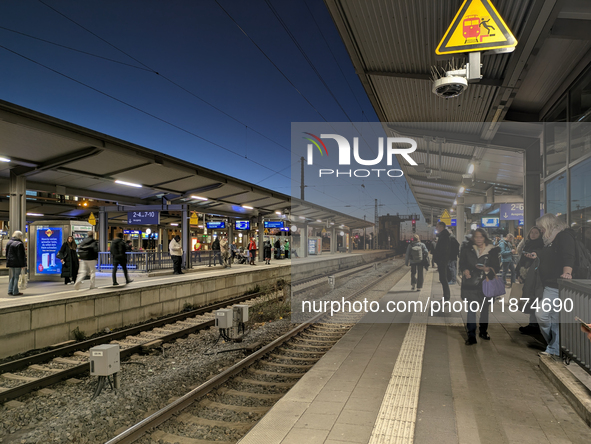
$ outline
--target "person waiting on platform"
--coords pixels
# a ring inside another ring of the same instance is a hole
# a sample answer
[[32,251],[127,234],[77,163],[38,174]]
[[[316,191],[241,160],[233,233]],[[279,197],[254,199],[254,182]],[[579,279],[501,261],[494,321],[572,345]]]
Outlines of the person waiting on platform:
[[452,232],[450,235],[450,254],[448,268],[448,280],[449,285],[455,285],[457,281],[457,258],[458,260],[460,246],[458,241]]
[[230,246],[231,257],[231,261],[234,262],[235,259],[237,254],[237,247],[235,242],[233,242]]
[[450,252],[450,234],[446,227],[446,223],[439,221],[436,226],[437,234],[437,240],[433,256],[433,261],[438,267],[439,280],[442,286],[443,293],[443,297],[446,301],[450,301],[450,292],[447,274]]
[[265,264],[270,264],[271,257],[272,247],[270,240],[265,240],[264,244],[263,249]]
[[[501,259],[503,272],[502,273],[502,280],[505,285],[509,287],[515,283],[515,268],[513,260],[513,255],[515,251],[513,244],[513,240],[514,238],[512,234],[507,234],[505,238],[499,242],[499,244],[501,251]],[[506,278],[507,270],[509,270],[511,274],[511,283],[509,284],[506,283]]]
[[223,236],[219,242],[220,247],[221,259],[222,259],[221,264],[223,265],[223,269],[231,266],[230,259],[230,252],[229,243],[227,237]]
[[256,257],[256,253],[257,249],[256,242],[254,237],[252,237],[249,243],[248,247],[250,259],[250,265],[256,265],[255,261]]
[[80,260],[80,265],[78,274],[74,288],[79,291],[81,283],[89,273],[90,276],[90,289],[96,288],[95,281],[97,260],[98,260],[99,247],[98,242],[94,239],[95,233],[93,232],[89,232],[88,237],[83,240],[78,247],[78,252]]
[[281,249],[281,243],[279,238],[277,238],[274,244],[274,247],[275,259],[280,259]]
[[216,236],[211,246],[213,253],[213,264],[215,267],[216,263],[216,259],[217,259],[221,266],[222,264],[220,241],[219,236]]
[[288,259],[290,258],[290,246],[289,239],[286,239],[284,244],[285,250],[285,258]]
[[182,260],[183,252],[181,242],[180,244],[181,239],[179,235],[175,235],[169,244],[169,253],[171,257],[173,264],[173,274],[183,274],[181,269],[182,265]]
[[[484,278],[494,279],[500,267],[499,258],[500,248],[495,246],[481,227],[472,232],[472,236],[461,244],[459,267],[462,273],[461,298],[468,301],[467,326],[468,339],[464,342],[468,345],[476,344],[476,312],[480,310],[480,328],[479,337],[485,340],[490,340],[488,333],[489,306],[492,302],[483,293],[482,285]],[[479,310],[472,306],[474,301],[478,302]]]
[[426,246],[421,242],[419,237],[417,234],[413,234],[411,240],[406,250],[405,263],[406,266],[411,266],[411,290],[414,291],[416,286],[418,291],[423,287],[423,260],[428,257],[428,251]]
[[[522,240],[517,249],[518,254],[522,254],[516,267],[516,274],[518,282],[524,285],[529,271],[534,262],[534,260],[528,257],[527,253],[531,253],[536,252],[538,255],[544,246],[541,230],[535,226],[530,229],[526,238]],[[529,324],[524,327],[519,327],[519,331],[523,334],[539,334],[540,330],[536,316],[536,311],[530,307],[528,306],[524,307],[524,312],[529,311]],[[531,296],[527,294],[522,294],[522,298],[528,298]]]
[[110,250],[112,257],[113,268],[112,273],[113,286],[119,285],[116,278],[116,274],[118,266],[120,265],[123,271],[126,282],[126,285],[134,281],[128,277],[127,264],[126,246],[123,240],[123,233],[118,233],[116,238],[112,241]]
[[18,284],[21,271],[25,270],[27,266],[27,261],[25,249],[23,241],[22,242],[23,235],[21,231],[14,231],[13,236],[8,242],[6,248],[6,265],[9,269],[9,276],[8,295],[18,296],[24,294],[19,291]]
[[61,277],[65,279],[65,285],[74,284],[79,270],[79,259],[77,253],[77,245],[73,237],[69,236],[60,249],[57,256],[62,262],[62,268]]
[[544,246],[539,253],[525,253],[526,257],[533,259],[540,258],[538,272],[543,288],[542,300],[540,306],[542,311],[536,311],[536,315],[541,332],[548,345],[545,351],[539,354],[549,356],[558,360],[560,355],[559,330],[560,311],[555,308],[554,301],[560,299],[558,287],[558,279],[572,279],[572,273],[575,262],[575,252],[576,244],[574,231],[563,221],[554,214],[548,213],[536,220],[536,226],[541,229]]

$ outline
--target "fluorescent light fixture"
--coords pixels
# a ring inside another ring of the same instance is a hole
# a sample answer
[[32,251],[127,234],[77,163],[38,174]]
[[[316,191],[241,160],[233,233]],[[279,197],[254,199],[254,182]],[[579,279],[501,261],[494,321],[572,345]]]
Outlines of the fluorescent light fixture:
[[205,226],[202,225],[198,225],[198,228],[202,228]]
[[322,220],[317,220],[317,222],[322,223]]
[[303,216],[299,216],[300,219],[304,220],[307,219]]
[[132,187],[138,188],[142,188],[142,185],[128,182],[119,180],[115,180],[115,183]]
[[454,205],[457,205],[457,200],[454,200]]
[[459,190],[459,194],[461,194],[465,191],[465,187],[463,186],[461,186]]
[[334,222],[330,222],[330,225],[334,225]]
[[171,226],[179,226],[179,224],[177,223],[170,223]]
[[279,215],[283,214],[279,211],[276,211],[275,214]]
[[10,162],[10,159],[9,159],[5,157],[0,157],[0,162]]
[[27,216],[36,216],[40,217],[44,216],[44,214],[36,213],[26,213]]
[[246,205],[242,205],[243,208],[253,210],[254,208],[250,206]]
[[473,174],[475,167],[475,165],[474,164],[470,164],[468,168],[468,174]]
[[193,196],[189,196],[193,199],[204,201],[207,201],[208,199],[203,197],[192,195]]

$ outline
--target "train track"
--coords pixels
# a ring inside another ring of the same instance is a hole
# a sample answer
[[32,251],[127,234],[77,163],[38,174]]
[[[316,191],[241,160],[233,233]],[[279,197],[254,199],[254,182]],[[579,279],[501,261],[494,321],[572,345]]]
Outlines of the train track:
[[[53,385],[61,381],[79,376],[89,372],[88,349],[101,344],[118,343],[120,347],[120,357],[122,361],[134,354],[150,349],[214,326],[215,320],[214,311],[231,305],[255,300],[262,293],[256,293],[225,300],[212,305],[170,316],[88,340],[61,347],[5,363],[0,365],[0,403],[15,399],[34,391]],[[304,291],[325,283],[328,275],[346,275],[351,276],[375,265],[371,264],[346,269],[333,273],[318,276],[295,282],[292,287],[294,292]]]
[[[150,433],[150,442],[183,443],[203,444],[207,441],[217,444],[229,444],[237,441],[361,318],[363,314],[341,313],[327,320],[322,312],[307,322],[298,326],[178,399],[171,400],[170,404],[110,440],[105,444],[127,444],[135,442],[152,429],[156,429]],[[351,301],[359,299],[374,287],[400,269],[401,264],[346,298]]]

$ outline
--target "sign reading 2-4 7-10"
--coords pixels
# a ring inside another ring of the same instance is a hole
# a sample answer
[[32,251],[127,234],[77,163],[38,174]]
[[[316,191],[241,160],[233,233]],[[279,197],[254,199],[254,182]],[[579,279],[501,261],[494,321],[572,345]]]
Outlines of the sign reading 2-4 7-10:
[[159,221],[160,211],[135,211],[133,212],[128,212],[128,224],[151,225],[158,225]]

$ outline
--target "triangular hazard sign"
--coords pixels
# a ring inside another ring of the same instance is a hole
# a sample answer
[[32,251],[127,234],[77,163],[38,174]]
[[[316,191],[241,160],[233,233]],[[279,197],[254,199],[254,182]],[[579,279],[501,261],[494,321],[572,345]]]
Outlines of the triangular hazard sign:
[[96,225],[96,219],[93,213],[91,213],[89,217],[88,222],[92,225]]
[[440,55],[465,52],[472,52],[513,47],[517,45],[517,41],[495,8],[489,0],[464,0],[464,1],[436,50],[436,54]]
[[446,224],[447,225],[451,224],[451,217],[449,212],[447,211],[449,210],[444,210],[440,218],[440,220]]

